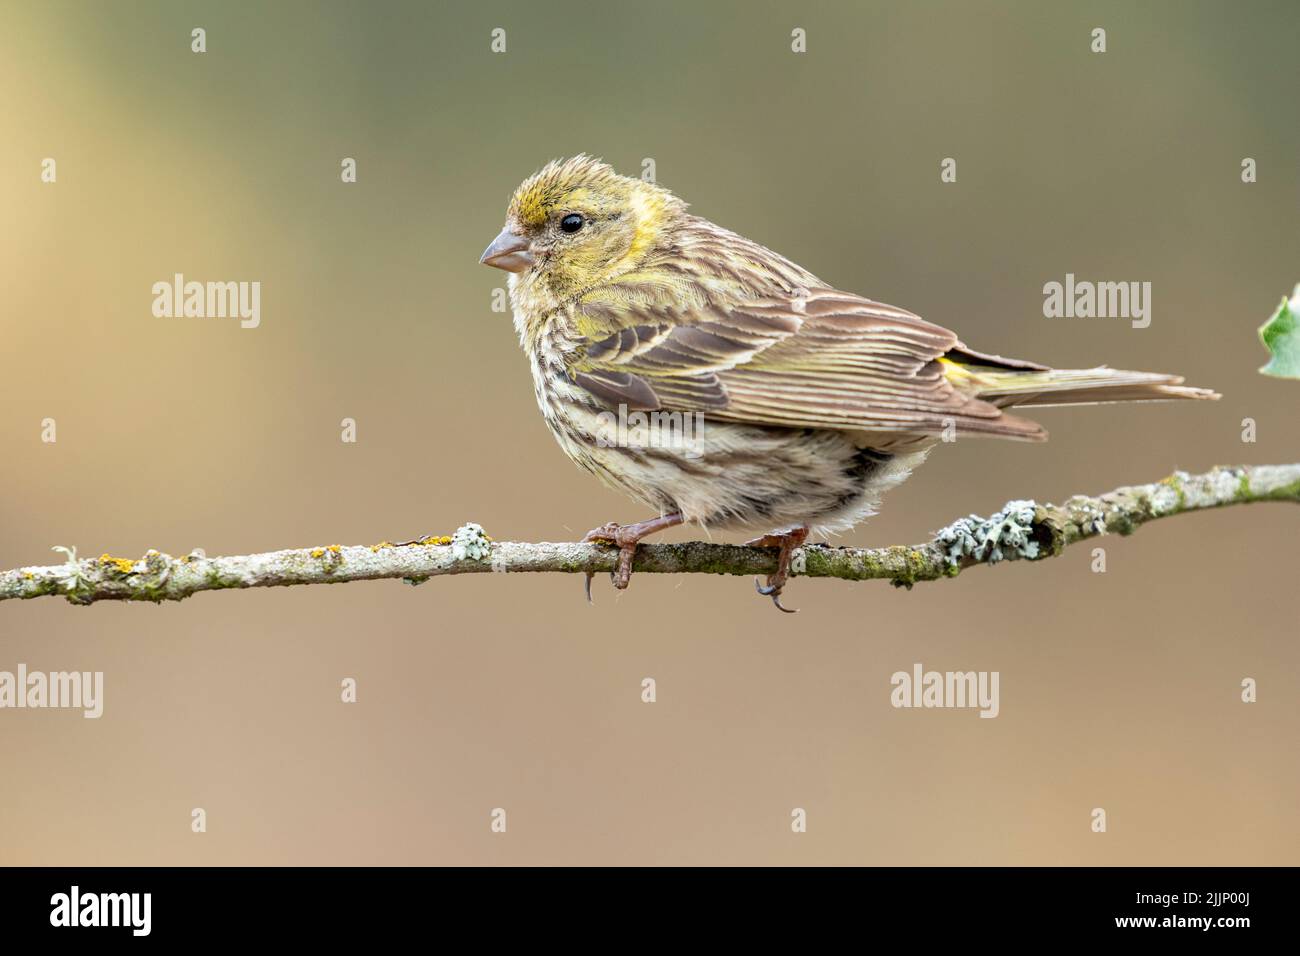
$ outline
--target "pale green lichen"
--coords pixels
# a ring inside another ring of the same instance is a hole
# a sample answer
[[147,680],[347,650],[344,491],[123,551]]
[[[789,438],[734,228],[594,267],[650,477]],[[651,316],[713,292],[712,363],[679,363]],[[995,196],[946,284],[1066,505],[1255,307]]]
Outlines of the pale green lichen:
[[[878,572],[885,570],[884,563],[893,568],[902,567],[901,571],[896,570],[890,581],[892,586],[909,590],[919,581],[933,579],[932,567],[925,553],[917,549],[901,546],[894,546],[887,549],[888,558],[886,562],[876,566],[872,576],[878,576]],[[953,573],[957,573],[957,564],[948,564],[945,554],[944,574],[951,568]]]
[[1070,521],[1079,529],[1079,533],[1084,536],[1095,535],[1103,535],[1107,533],[1107,524],[1104,510],[1094,500],[1084,496],[1074,496],[1066,502],[1064,507]]
[[1300,502],[1300,480],[1273,490],[1265,497],[1257,500],[1286,500]]
[[1032,560],[1039,557],[1040,546],[1033,536],[1033,526],[1038,506],[1033,500],[1017,500],[1009,502],[998,512],[986,519],[973,515],[954,522],[938,532],[935,539],[944,552],[949,566],[958,566],[966,559],[994,564],[1003,560],[1026,559]]
[[77,557],[76,547],[53,546],[50,550],[62,553],[66,556],[66,560],[57,579],[59,588],[69,595],[69,600],[74,600],[73,596],[78,593],[82,586],[81,565]]
[[1232,500],[1240,492],[1242,479],[1246,473],[1230,467],[1221,467],[1215,469],[1205,476],[1205,482],[1209,487],[1211,495],[1218,501],[1226,502]]
[[[1184,471],[1177,471],[1158,483],[1149,497],[1151,512],[1157,517],[1179,512],[1186,507],[1186,492],[1184,484],[1191,476]],[[1122,530],[1121,533],[1129,533]]]
[[491,545],[490,540],[481,526],[475,523],[468,523],[457,529],[450,541],[453,560],[480,560],[491,555]]

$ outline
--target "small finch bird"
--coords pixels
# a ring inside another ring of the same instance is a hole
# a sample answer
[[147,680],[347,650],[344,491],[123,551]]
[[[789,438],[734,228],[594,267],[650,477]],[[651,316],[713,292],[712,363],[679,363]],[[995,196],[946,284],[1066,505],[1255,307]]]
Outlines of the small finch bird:
[[687,204],[654,183],[619,175],[599,160],[583,155],[549,164],[520,184],[509,203],[505,226],[479,260],[507,272],[515,325],[530,361],[538,404],[561,449],[577,464],[654,510],[655,516],[631,525],[606,524],[585,536],[620,548],[615,587],[627,587],[636,545],[644,536],[688,521],[719,529],[750,528],[768,532],[750,544],[779,548],[778,570],[758,589],[779,607],[792,553],[810,535],[844,531],[874,512],[884,491],[902,482],[943,436],[984,436],[1039,442],[1048,436],[1039,424],[1005,410],[1023,406],[1219,397],[1210,390],[1182,386],[1178,376],[1111,369],[1063,370],[974,351],[950,331],[902,309],[832,288],[808,271],[761,245],[687,212]]

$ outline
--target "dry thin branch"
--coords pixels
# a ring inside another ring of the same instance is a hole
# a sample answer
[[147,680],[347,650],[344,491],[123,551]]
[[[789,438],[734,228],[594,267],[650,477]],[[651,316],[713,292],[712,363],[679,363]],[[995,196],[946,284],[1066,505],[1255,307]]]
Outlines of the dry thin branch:
[[[494,542],[472,523],[450,536],[401,545],[331,546],[228,557],[207,557],[198,552],[178,558],[152,550],[137,560],[107,556],[78,560],[72,549],[65,564],[0,572],[0,601],[61,594],[77,605],[103,600],[178,601],[200,591],[389,579],[418,583],[432,576],[484,572],[610,572],[615,566],[617,549],[599,544]],[[1150,520],[1187,512],[1262,501],[1300,502],[1300,464],[1219,467],[1199,476],[1178,472],[1157,483],[1121,488],[1095,497],[1076,496],[1059,505],[1014,500],[989,519],[974,516],[952,523],[924,545],[863,549],[809,545],[794,553],[794,575],[852,580],[886,579],[900,586],[955,576],[968,566],[1010,559],[1039,560],[1057,555],[1073,543],[1109,533],[1128,534]],[[701,573],[761,575],[776,569],[776,550],[690,541],[682,544],[645,544],[638,549],[633,567],[637,573]]]

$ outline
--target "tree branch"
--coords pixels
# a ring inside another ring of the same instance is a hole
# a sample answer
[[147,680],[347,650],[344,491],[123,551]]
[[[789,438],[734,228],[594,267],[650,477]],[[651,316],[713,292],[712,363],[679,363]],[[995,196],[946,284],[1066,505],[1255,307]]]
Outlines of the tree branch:
[[[611,572],[618,552],[603,544],[492,542],[478,525],[465,525],[453,535],[400,545],[332,546],[210,559],[198,552],[178,558],[152,550],[137,560],[107,556],[77,560],[74,549],[56,548],[69,555],[65,564],[0,572],[0,601],[61,594],[77,605],[103,600],[178,601],[200,591],[390,579],[419,583],[433,576],[485,572]],[[954,576],[973,565],[1011,559],[1040,560],[1055,556],[1073,543],[1109,533],[1127,535],[1150,520],[1187,512],[1262,501],[1300,502],[1300,464],[1223,467],[1195,476],[1179,472],[1157,483],[1122,488],[1096,497],[1076,496],[1057,506],[1015,500],[989,518],[960,518],[923,545],[864,549],[809,545],[794,552],[794,575],[852,580],[886,579],[899,586]],[[640,545],[633,566],[637,573],[701,573],[760,575],[776,570],[776,549],[694,542]]]

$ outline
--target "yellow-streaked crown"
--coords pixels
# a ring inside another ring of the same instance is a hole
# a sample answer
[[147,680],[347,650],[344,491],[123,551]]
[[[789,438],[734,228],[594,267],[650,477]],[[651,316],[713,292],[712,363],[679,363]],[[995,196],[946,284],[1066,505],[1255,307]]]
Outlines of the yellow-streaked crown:
[[552,161],[522,183],[515,192],[509,206],[508,215],[526,228],[539,228],[557,211],[603,211],[615,206],[625,206],[636,211],[641,216],[656,217],[671,208],[681,211],[686,204],[655,183],[618,175],[611,166],[598,159],[582,153],[571,158]]

